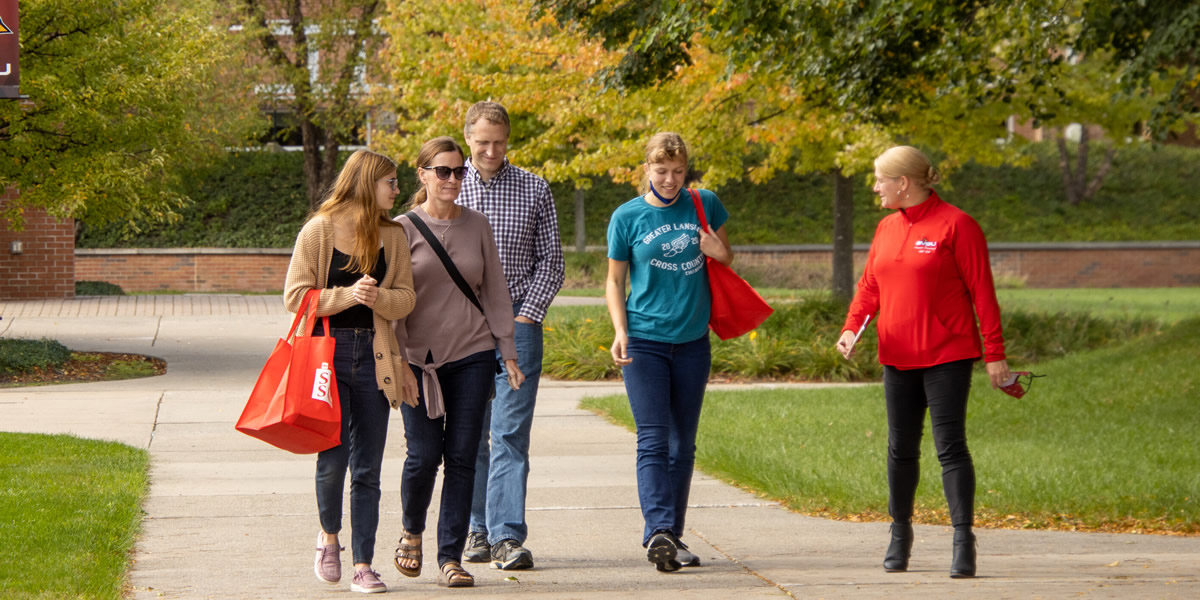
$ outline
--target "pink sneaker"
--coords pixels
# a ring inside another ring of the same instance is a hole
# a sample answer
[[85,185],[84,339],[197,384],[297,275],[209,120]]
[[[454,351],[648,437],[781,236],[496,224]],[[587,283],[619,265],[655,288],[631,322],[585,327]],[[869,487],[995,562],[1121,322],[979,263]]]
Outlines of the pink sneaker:
[[353,578],[350,589],[354,592],[367,593],[383,593],[387,591],[387,587],[380,579],[378,573],[369,568],[357,570]]
[[324,545],[324,532],[319,532],[316,541],[316,552],[314,562],[314,570],[318,579],[326,583],[335,584],[339,582],[341,577],[340,551],[345,549],[336,544]]

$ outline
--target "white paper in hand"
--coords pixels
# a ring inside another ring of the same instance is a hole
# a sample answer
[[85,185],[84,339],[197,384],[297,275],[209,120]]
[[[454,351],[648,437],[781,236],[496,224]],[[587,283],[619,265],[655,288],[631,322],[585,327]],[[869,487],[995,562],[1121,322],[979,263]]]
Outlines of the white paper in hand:
[[852,350],[855,346],[865,331],[868,324],[871,319],[871,315],[867,315],[867,316],[863,323],[860,327],[856,334],[850,348]]

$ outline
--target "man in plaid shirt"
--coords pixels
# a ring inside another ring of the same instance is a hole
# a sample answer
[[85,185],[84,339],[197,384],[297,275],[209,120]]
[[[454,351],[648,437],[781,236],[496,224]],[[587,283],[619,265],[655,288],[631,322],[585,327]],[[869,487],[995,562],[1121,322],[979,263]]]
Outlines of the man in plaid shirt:
[[470,562],[490,562],[497,569],[527,569],[533,566],[532,553],[523,546],[528,534],[525,513],[531,427],[543,355],[542,319],[564,280],[564,263],[553,197],[546,180],[507,162],[506,154],[510,125],[506,109],[496,102],[478,102],[467,111],[464,135],[471,152],[467,165],[467,172],[457,202],[485,214],[491,224],[514,307],[518,365],[526,379],[518,391],[509,388],[504,371],[496,375],[496,394],[487,412],[478,455],[466,558]]

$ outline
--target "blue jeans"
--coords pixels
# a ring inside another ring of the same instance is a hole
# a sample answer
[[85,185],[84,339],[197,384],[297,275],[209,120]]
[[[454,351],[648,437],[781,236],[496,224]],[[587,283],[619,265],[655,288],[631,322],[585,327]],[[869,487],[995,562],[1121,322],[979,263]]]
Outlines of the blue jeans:
[[378,389],[373,348],[374,331],[367,329],[346,329],[332,328],[332,334],[336,341],[333,366],[341,410],[341,444],[318,454],[316,465],[316,492],[321,528],[328,533],[339,533],[342,527],[343,493],[347,468],[351,474],[350,500],[352,536],[351,546],[355,563],[372,563],[376,533],[379,521],[380,481],[381,469],[391,407],[383,391]]
[[656,531],[668,530],[682,537],[694,464],[695,442],[703,400],[711,365],[711,349],[707,331],[702,338],[681,344],[671,344],[632,337],[628,338],[627,353],[633,361],[622,369],[626,388],[637,431],[637,451],[636,468],[639,499],[645,523],[643,546]]
[[[518,354],[518,366],[526,378],[519,390],[513,390],[508,386],[506,368],[495,376],[495,398],[490,402],[480,443],[476,467],[475,491],[472,503],[470,531],[487,533],[489,543],[494,545],[507,538],[523,545],[528,535],[528,528],[525,518],[527,483],[530,467],[529,454],[530,436],[543,356],[543,334],[541,325],[515,322],[515,343]],[[513,313],[518,315],[520,307],[517,303]]]
[[913,514],[915,496],[920,476],[919,461],[925,414],[928,408],[937,456],[941,465],[944,493],[947,499],[952,522],[955,527],[972,526],[976,476],[965,433],[966,413],[974,360],[969,359],[940,364],[926,368],[903,370],[885,365],[883,378],[889,430],[887,468],[889,484],[889,513],[894,521],[909,522]]
[[[486,350],[440,366],[437,371],[445,408],[445,415],[436,419],[429,419],[424,401],[415,408],[404,404],[400,409],[404,421],[407,452],[401,486],[402,508],[402,523],[406,532],[418,535],[425,531],[427,512],[431,502],[439,465],[445,463],[437,532],[439,566],[449,561],[460,562],[466,541],[475,471],[475,460],[487,402],[495,370],[494,351]],[[411,365],[418,382],[423,399],[424,393],[421,370]]]

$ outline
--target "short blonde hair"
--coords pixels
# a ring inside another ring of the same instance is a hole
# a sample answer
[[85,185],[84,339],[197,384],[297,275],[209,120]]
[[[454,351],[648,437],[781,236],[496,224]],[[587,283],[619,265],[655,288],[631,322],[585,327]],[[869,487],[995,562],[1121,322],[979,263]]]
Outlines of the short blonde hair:
[[511,128],[508,114],[505,108],[501,104],[491,101],[482,101],[475,104],[469,108],[466,114],[464,130],[464,138],[470,139],[474,124],[481,118],[497,125],[503,125],[506,131],[506,136],[511,132]]
[[[678,133],[670,132],[661,132],[654,135],[647,144],[645,159],[646,165],[658,164],[670,160],[682,160],[685,166],[688,162],[688,151],[685,142]],[[640,192],[644,194],[649,192],[649,175],[648,170],[639,187]]]
[[941,176],[928,157],[917,148],[910,146],[895,146],[882,153],[874,162],[877,173],[889,178],[907,177],[913,185],[922,188],[927,188],[940,182]]

